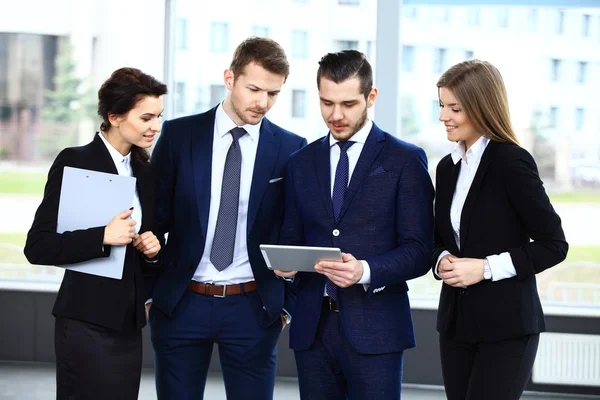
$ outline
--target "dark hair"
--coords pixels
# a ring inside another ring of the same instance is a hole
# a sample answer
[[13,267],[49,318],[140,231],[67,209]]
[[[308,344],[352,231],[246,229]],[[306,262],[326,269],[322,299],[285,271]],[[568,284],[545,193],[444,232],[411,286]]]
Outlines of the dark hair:
[[473,59],[456,64],[443,73],[436,85],[439,88],[445,87],[451,91],[458,101],[468,120],[472,123],[476,130],[493,141],[515,144],[519,144],[511,123],[506,89],[501,75],[497,68],[487,61]]
[[234,52],[232,61],[229,69],[234,73],[234,79],[243,74],[245,66],[253,62],[257,63],[269,72],[284,76],[286,81],[289,74],[289,64],[284,50],[279,44],[270,38],[266,38],[253,36],[245,40],[237,46]]
[[[106,132],[111,126],[108,118],[109,114],[124,115],[130,111],[142,100],[147,96],[158,97],[167,93],[167,86],[149,75],[135,68],[120,68],[112,73],[110,77],[104,82],[98,92],[98,106],[97,113],[103,119],[99,129]],[[137,146],[133,145],[131,149],[131,160],[132,166],[139,164],[143,164],[149,162],[149,155],[146,150]]]
[[365,55],[357,50],[344,50],[336,53],[329,53],[322,57],[319,63],[319,68],[317,74],[317,85],[320,89],[320,82],[323,77],[328,79],[338,84],[358,75],[360,82],[360,92],[367,99],[370,92],[373,87],[373,75],[372,68]]

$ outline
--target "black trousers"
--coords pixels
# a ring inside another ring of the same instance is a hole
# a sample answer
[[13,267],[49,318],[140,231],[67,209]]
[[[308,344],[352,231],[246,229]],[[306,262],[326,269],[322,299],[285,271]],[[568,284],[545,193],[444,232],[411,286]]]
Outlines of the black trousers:
[[134,400],[138,399],[142,362],[142,340],[141,331],[131,330],[119,332],[86,322],[56,316],[55,325],[55,346],[57,373],[57,400],[77,400],[81,399],[92,400]]
[[457,296],[455,317],[451,329],[447,332],[440,334],[440,351],[444,384],[448,400],[519,400],[529,380],[535,359],[539,342],[539,333],[532,334],[497,342],[490,342],[480,335],[477,323],[464,307],[462,296]]

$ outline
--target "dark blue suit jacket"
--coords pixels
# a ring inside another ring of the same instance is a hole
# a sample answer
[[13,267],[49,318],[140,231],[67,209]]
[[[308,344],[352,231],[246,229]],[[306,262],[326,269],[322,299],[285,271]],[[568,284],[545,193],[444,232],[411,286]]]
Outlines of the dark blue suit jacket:
[[[205,246],[211,194],[211,176],[215,113],[216,107],[204,113],[168,121],[163,124],[162,131],[152,155],[152,164],[157,174],[157,237],[162,238],[168,232],[168,238],[163,254],[164,268],[152,287],[153,305],[169,316],[177,312],[177,304],[186,290],[201,259]],[[278,243],[283,213],[285,179],[269,182],[285,175],[285,170],[290,154],[307,144],[305,139],[281,128],[264,118],[262,122],[248,206],[247,243],[249,259],[258,287],[259,294],[266,311],[264,324],[274,321],[279,315],[284,305],[284,299],[291,302],[291,298],[286,295],[286,285],[267,268],[259,248],[262,243]],[[285,309],[291,309],[292,303],[285,305]]]
[[[428,271],[433,243],[433,187],[427,168],[426,156],[422,149],[402,141],[381,130],[374,124],[365,144],[351,178],[338,224],[334,220],[331,196],[330,157],[329,136],[324,137],[292,155],[288,169],[286,187],[286,206],[281,239],[282,244],[340,247],[342,251],[368,262],[371,270],[371,283],[367,292],[360,283],[339,291],[340,316],[348,340],[357,351],[363,354],[377,354],[402,351],[415,345],[406,281],[423,275]],[[305,272],[297,274],[293,284],[297,293],[290,333],[290,347],[296,350],[308,349],[313,343],[321,311],[325,281],[325,275]]]

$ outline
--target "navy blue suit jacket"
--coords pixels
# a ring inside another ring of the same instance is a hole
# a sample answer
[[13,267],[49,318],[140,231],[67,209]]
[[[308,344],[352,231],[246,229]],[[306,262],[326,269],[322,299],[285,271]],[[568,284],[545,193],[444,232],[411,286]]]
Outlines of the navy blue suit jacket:
[[[369,134],[351,178],[338,224],[334,221],[331,197],[330,148],[328,135],[292,155],[288,169],[286,188],[286,205],[281,240],[282,244],[340,247],[342,251],[368,262],[371,270],[371,283],[367,292],[361,284],[339,290],[340,317],[348,340],[357,351],[363,354],[377,354],[402,351],[415,345],[406,281],[423,275],[428,272],[433,242],[433,187],[427,168],[426,156],[422,149],[400,140],[381,130],[374,124]],[[321,311],[326,276],[317,273],[303,272],[296,274],[294,285],[297,294],[290,334],[290,347],[296,350],[308,349],[313,343]]]
[[[164,269],[156,280],[152,289],[153,305],[169,316],[177,311],[177,304],[186,290],[201,259],[205,247],[211,194],[211,176],[215,113],[216,107],[204,113],[167,121],[163,125],[161,134],[152,155],[152,164],[156,171],[157,181],[157,237],[162,238],[168,232],[168,239],[163,254]],[[258,288],[259,295],[266,310],[264,324],[278,319],[286,300],[285,309],[292,309],[291,297],[286,295],[286,285],[267,268],[259,248],[262,243],[278,243],[283,213],[285,179],[275,180],[284,177],[289,155],[307,144],[305,139],[281,128],[264,118],[261,127],[248,208],[247,239],[248,256]]]

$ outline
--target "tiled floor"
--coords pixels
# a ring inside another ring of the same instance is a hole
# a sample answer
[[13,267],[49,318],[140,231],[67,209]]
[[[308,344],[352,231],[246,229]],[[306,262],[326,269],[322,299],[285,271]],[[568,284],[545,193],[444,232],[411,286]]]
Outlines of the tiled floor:
[[[54,364],[5,362],[0,362],[0,400],[47,400],[55,398]],[[441,400],[446,399],[441,388],[412,387],[403,388],[403,400]],[[275,387],[275,400],[299,400],[296,378],[278,378]],[[215,374],[210,376],[206,387],[205,400],[220,400],[226,398],[222,380],[220,376]],[[149,369],[143,373],[139,399],[144,400],[156,400],[153,376],[153,371]],[[556,396],[529,394],[522,399],[533,400],[566,400],[600,398],[600,397]]]

